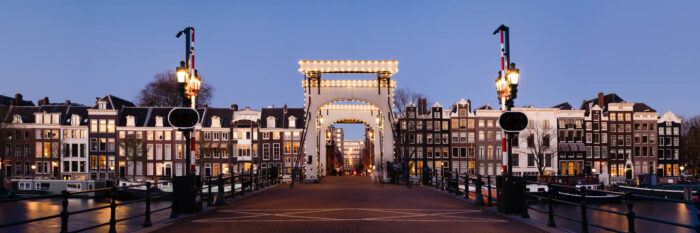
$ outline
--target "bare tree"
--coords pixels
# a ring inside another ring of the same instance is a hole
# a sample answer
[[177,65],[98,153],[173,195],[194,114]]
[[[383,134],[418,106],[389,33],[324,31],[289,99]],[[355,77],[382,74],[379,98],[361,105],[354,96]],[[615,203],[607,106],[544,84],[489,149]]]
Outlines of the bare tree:
[[[153,81],[149,82],[140,92],[137,98],[138,105],[143,106],[181,106],[182,101],[176,80],[175,72],[167,71],[165,72],[156,74]],[[209,104],[213,97],[214,87],[202,79],[202,85],[197,98],[198,103],[203,104]]]
[[148,149],[144,140],[141,139],[132,134],[131,134],[122,139],[119,145],[127,161],[133,164],[132,169],[132,180],[135,180],[136,174],[136,168],[137,162],[145,162],[147,158]]
[[416,104],[419,98],[427,98],[422,94],[406,88],[398,88],[394,90],[394,103],[395,111],[400,115],[402,114],[408,104],[412,102]]
[[553,159],[557,157],[557,150],[552,145],[556,143],[555,137],[556,133],[556,129],[552,126],[543,124],[539,121],[536,121],[533,125],[528,127],[519,134],[526,136],[527,147],[530,153],[528,159],[528,160],[533,159],[536,167],[540,176],[542,176],[546,167],[550,167],[554,166],[552,163]]
[[691,118],[684,119],[681,126],[681,150],[684,150],[680,153],[685,156],[680,160],[688,164],[686,172],[697,176],[699,171],[700,159],[700,114]]

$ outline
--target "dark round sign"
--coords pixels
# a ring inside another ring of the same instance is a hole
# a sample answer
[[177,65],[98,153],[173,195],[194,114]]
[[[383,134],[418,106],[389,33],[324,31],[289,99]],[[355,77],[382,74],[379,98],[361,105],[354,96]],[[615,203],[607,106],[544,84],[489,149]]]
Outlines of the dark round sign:
[[524,113],[520,112],[506,112],[501,115],[499,119],[499,123],[502,129],[507,132],[517,132],[521,131],[527,127],[528,123],[528,118]]
[[196,125],[199,120],[199,113],[195,110],[191,108],[179,107],[180,108],[175,108],[170,111],[168,115],[168,120],[171,126],[180,129],[185,129],[192,128]]

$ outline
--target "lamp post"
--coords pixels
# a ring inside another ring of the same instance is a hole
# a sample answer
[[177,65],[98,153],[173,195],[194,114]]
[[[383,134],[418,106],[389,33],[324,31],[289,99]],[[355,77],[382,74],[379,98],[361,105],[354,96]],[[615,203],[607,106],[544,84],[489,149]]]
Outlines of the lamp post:
[[[514,99],[517,98],[517,87],[519,83],[519,69],[515,68],[515,63],[510,62],[509,32],[509,28],[504,25],[500,25],[493,33],[494,35],[498,33],[500,34],[501,49],[501,68],[495,81],[499,103],[502,105],[501,112],[510,111],[514,104]],[[512,175],[512,142],[514,134],[505,132],[503,132],[503,152],[507,152],[504,158],[507,169],[506,171],[508,175]]]
[[35,176],[36,172],[36,167],[38,167],[34,164],[31,165],[32,175],[32,185],[35,186],[34,183]]
[[384,173],[385,171],[384,166],[384,161],[383,140],[383,130],[382,125],[383,121],[382,120],[381,113],[379,113],[375,119],[377,126],[379,134],[379,138],[378,136],[380,147],[380,165],[379,170],[380,182],[384,182]]
[[[201,87],[201,78],[195,68],[194,43],[194,27],[188,27],[176,34],[176,38],[178,38],[185,33],[186,39],[186,60],[180,62],[180,66],[176,68],[176,75],[178,86],[178,91],[182,99],[182,106],[184,107],[190,105],[192,109],[196,109],[196,98]],[[182,130],[185,141],[185,162],[188,166],[186,168],[186,175],[190,175],[195,168],[193,159],[194,157],[194,146],[190,145],[195,141],[191,137],[193,130],[190,129],[186,130]]]

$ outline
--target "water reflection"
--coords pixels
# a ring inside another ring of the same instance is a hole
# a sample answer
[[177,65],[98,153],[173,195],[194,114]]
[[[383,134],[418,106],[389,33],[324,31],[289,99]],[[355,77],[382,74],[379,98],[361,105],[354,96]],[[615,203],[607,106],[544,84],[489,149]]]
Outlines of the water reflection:
[[[635,201],[633,205],[633,210],[637,216],[645,216],[694,226],[698,224],[697,217],[698,210],[693,205],[655,201]],[[588,222],[595,224],[623,231],[627,231],[628,227],[627,217],[625,216],[589,209],[587,209]],[[635,219],[635,228],[636,232],[653,232],[676,233],[695,232],[695,230],[652,222],[640,219]],[[562,215],[576,219],[580,219],[580,207],[576,207],[562,204],[555,203],[553,206],[556,214]],[[570,221],[555,216],[555,222],[558,227],[580,232],[580,223]],[[613,204],[602,204],[590,205],[600,208],[612,210],[627,213],[628,209],[625,203],[617,203]],[[529,213],[532,218],[545,222],[547,219],[547,213],[541,213],[530,209]],[[547,211],[548,205],[544,202],[540,203],[532,203],[531,207]],[[608,232],[601,229],[589,226],[589,232]]]
[[[58,198],[29,201],[6,203],[0,204],[0,222],[6,223],[59,214],[62,209],[61,203],[62,199]],[[98,210],[69,216],[69,231],[75,230],[90,226],[108,222],[110,217],[110,208]],[[0,232],[60,232],[60,218],[56,218],[13,227],[0,229]],[[91,199],[73,198],[69,200],[68,210],[72,212],[88,208],[103,206],[109,206],[110,198]],[[141,202],[117,207],[116,212],[117,219],[124,218],[144,213],[145,209],[145,203]],[[143,221],[143,217],[117,223],[117,232],[127,232],[142,228]],[[152,214],[152,221],[155,222],[169,217],[170,211],[167,210]],[[171,201],[152,201],[151,206],[151,210],[159,209],[170,206]],[[107,232],[108,226],[92,229],[92,232]]]

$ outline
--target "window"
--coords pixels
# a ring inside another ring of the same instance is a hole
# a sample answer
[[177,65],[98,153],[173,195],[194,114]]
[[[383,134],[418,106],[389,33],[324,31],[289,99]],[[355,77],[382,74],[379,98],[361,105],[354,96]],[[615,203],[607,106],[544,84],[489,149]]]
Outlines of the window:
[[156,149],[155,158],[158,160],[162,160],[163,150],[163,145],[161,144],[156,144]]
[[485,138],[484,131],[481,131],[480,129],[479,134],[479,140],[485,140]]
[[262,148],[263,152],[263,159],[265,160],[269,160],[270,156],[270,145],[268,143],[264,143],[266,144],[263,144]]
[[204,139],[207,140],[211,140],[211,132],[204,132]]
[[148,144],[147,147],[147,158],[148,160],[152,160],[154,156],[153,155],[154,149],[153,144]]
[[484,155],[485,151],[485,147],[483,146],[479,146],[479,159],[484,159],[485,153]]
[[274,143],[273,146],[273,159],[278,160],[280,157],[280,144],[278,143]]
[[164,150],[164,160],[171,160],[172,149],[172,145],[170,144],[165,144],[164,147],[165,147]]
[[468,142],[470,143],[474,143],[475,141],[475,133],[473,132],[468,132]]
[[512,160],[513,158],[512,164],[514,167],[518,167],[519,165],[519,154],[512,154]]
[[528,154],[527,166],[530,167],[534,167],[535,165],[535,156],[532,154]]
[[94,119],[92,120],[90,120],[90,132],[96,133],[97,131],[98,133],[98,120]]
[[534,144],[534,136],[533,134],[529,134],[527,138],[527,145],[528,147],[532,147],[536,146]]
[[459,133],[460,135],[460,142],[462,143],[466,143],[467,141],[467,135],[466,137],[467,133],[465,132],[461,132]]

